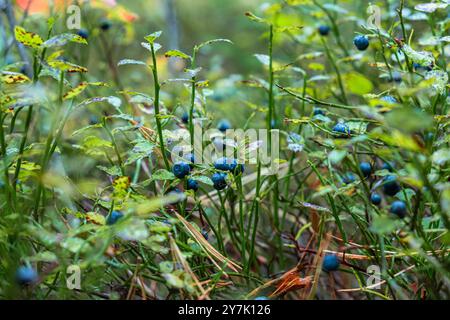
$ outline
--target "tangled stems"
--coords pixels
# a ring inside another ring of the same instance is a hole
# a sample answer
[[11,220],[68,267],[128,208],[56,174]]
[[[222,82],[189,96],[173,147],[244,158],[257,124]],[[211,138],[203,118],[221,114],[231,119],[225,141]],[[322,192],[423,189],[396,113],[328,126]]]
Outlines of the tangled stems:
[[[193,75],[191,79],[192,83],[191,84],[191,97],[189,113],[189,117],[188,121],[190,137],[191,146],[193,147],[194,145],[194,133],[193,118],[195,102],[196,90],[196,78],[195,71],[192,71]],[[191,65],[191,69],[194,70],[196,61],[197,47],[194,47]]]
[[170,170],[170,166],[167,157],[164,145],[164,140],[162,131],[162,127],[160,117],[160,85],[158,76],[158,72],[156,58],[155,48],[153,43],[150,44],[151,48],[152,62],[153,63],[152,68],[154,84],[154,93],[155,97],[154,98],[155,118],[160,145],[160,147],[163,159],[165,165],[167,170]]

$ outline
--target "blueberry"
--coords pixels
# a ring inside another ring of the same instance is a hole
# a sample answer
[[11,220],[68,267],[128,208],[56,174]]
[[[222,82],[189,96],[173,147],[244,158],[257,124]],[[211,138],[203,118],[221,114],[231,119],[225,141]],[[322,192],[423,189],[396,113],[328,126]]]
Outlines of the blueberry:
[[323,270],[327,271],[327,272],[339,270],[338,269],[340,265],[340,262],[337,256],[333,254],[327,254],[324,258],[322,266]]
[[325,115],[325,111],[323,109],[319,108],[314,108],[313,113],[314,116],[319,115]]
[[78,35],[83,38],[86,39],[88,39],[89,35],[89,32],[85,29],[80,29],[77,31],[77,35]]
[[402,78],[401,73],[397,72],[393,72],[392,75],[392,81],[397,82],[395,83],[399,83],[402,82]]
[[365,51],[368,47],[369,45],[369,41],[368,37],[360,35],[359,35],[354,38],[353,42],[357,49],[361,51]]
[[188,163],[184,162],[178,162],[174,164],[172,168],[172,171],[177,178],[182,179],[190,173],[191,169]]
[[380,204],[382,200],[381,196],[377,193],[372,193],[370,199],[372,204],[377,205],[379,205]]
[[383,180],[383,191],[388,195],[393,196],[399,192],[400,190],[400,186],[397,181],[395,176],[391,175],[387,175]]
[[381,168],[383,170],[389,170],[387,171],[392,172],[394,167],[394,164],[391,162],[384,162]]
[[264,296],[257,296],[259,297],[255,297],[254,300],[270,300],[268,297]]
[[370,163],[368,162],[361,162],[359,166],[360,169],[364,177],[369,177],[371,175],[372,171],[372,167]]
[[349,184],[354,182],[356,179],[355,175],[351,172],[347,172],[343,177],[342,180],[345,184]]
[[123,213],[119,211],[112,211],[108,216],[106,220],[106,224],[108,225],[112,225],[116,223],[117,221],[123,217]]
[[203,230],[202,228],[201,233],[205,239],[206,240],[210,239],[209,238],[209,235],[207,231],[204,229]]
[[33,268],[28,266],[21,266],[17,269],[16,274],[16,281],[21,285],[29,285],[35,283],[38,279],[38,275],[37,271]]
[[98,117],[94,115],[91,115],[89,118],[89,123],[90,125],[94,125],[98,123],[99,121]]
[[181,117],[181,119],[183,123],[187,124],[189,120],[189,116],[188,112],[184,112]]
[[325,36],[327,36],[328,35],[330,31],[330,27],[326,25],[322,25],[320,26],[319,26],[318,30],[320,34],[320,35]]
[[381,100],[388,103],[394,104],[398,102],[396,98],[390,95],[385,95],[387,96],[383,96],[380,100]]
[[188,179],[187,182],[187,188],[188,190],[192,190],[196,191],[200,188],[199,187],[198,181],[197,181],[193,179]]
[[227,184],[226,179],[227,175],[225,173],[219,172],[218,173],[214,173],[211,178],[213,182],[215,190],[222,190],[226,188]]
[[275,129],[276,127],[276,122],[273,118],[270,123],[271,125],[270,124],[271,128],[271,129]]
[[99,25],[101,30],[106,31],[108,31],[112,26],[112,25],[111,21],[105,18],[100,21],[100,25]]
[[406,204],[402,201],[394,201],[391,205],[390,212],[396,215],[401,218],[404,218],[407,212]]
[[189,154],[185,154],[183,157],[189,164],[191,168],[193,168],[195,161],[195,155],[192,153],[187,153]]
[[237,164],[237,163],[235,159],[231,159],[224,157],[222,157],[215,160],[214,165],[215,169],[225,171],[232,171],[233,166],[235,168]]
[[335,133],[350,135],[351,132],[349,128],[346,124],[342,123],[337,123],[333,128],[333,132],[337,132]]
[[425,66],[417,63],[413,63],[413,68],[416,70],[420,70],[431,71],[432,69],[432,67],[430,66]]
[[231,124],[227,119],[223,119],[221,120],[220,120],[217,127],[221,132],[225,132],[226,130],[231,129]]

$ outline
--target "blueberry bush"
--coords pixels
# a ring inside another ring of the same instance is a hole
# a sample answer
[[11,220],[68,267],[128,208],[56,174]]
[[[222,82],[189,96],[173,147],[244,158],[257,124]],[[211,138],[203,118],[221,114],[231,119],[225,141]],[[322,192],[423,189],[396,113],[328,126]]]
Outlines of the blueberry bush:
[[[450,141],[449,86],[450,28],[449,1],[390,0],[373,2],[344,0],[202,1],[76,1],[0,1],[0,299],[129,299],[133,300],[198,299],[300,300],[305,299],[450,299]],[[228,138],[232,130],[267,129],[266,152],[278,155],[267,162],[260,155],[265,143],[248,137]],[[192,146],[199,145],[221,155],[208,162]],[[241,161],[240,150],[254,151],[252,161]],[[195,134],[198,129],[214,131],[213,137]]]

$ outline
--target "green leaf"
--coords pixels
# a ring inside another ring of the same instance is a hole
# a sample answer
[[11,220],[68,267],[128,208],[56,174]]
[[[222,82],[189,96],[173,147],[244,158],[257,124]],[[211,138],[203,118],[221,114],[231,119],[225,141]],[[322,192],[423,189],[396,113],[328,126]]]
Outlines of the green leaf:
[[165,57],[177,57],[183,59],[190,59],[192,58],[188,55],[178,50],[170,50],[165,53]]
[[144,62],[139,60],[127,59],[122,59],[124,60],[120,60],[117,65],[119,66],[126,65],[131,65],[129,64],[138,65],[142,65],[146,66],[148,65]]
[[198,50],[205,46],[216,43],[225,42],[223,43],[233,44],[233,42],[231,40],[227,39],[212,39],[199,44],[199,45],[196,46],[197,50]]
[[385,234],[388,234],[394,231],[400,227],[402,223],[398,220],[395,220],[386,215],[383,215],[379,216],[374,216],[370,230],[376,233],[381,235]]
[[159,169],[152,174],[152,179],[155,180],[171,180],[175,179],[175,177],[173,173],[164,169]]
[[53,37],[45,41],[42,45],[42,46],[47,48],[63,46],[70,42],[78,43],[83,44],[87,44],[87,40],[82,37],[75,34],[65,33]]
[[162,32],[163,31],[158,31],[156,32],[155,32],[145,37],[145,41],[146,40],[151,44],[153,44],[155,40],[161,36]]
[[94,103],[103,102],[107,102],[113,106],[117,108],[118,108],[121,106],[121,102],[120,98],[113,96],[109,96],[107,97],[95,97],[87,99],[82,102],[75,107],[79,108],[77,107],[83,107],[90,104]]
[[359,95],[363,95],[369,93],[373,90],[373,85],[371,81],[361,74],[354,72],[350,73],[348,73],[343,76],[345,84],[347,88],[351,93]]
[[201,175],[199,176],[194,176],[191,178],[197,181],[199,181],[203,183],[211,186],[213,185],[213,181],[211,180],[212,179],[206,176]]
[[268,22],[264,19],[257,16],[250,12],[246,12],[245,15],[246,16],[251,20],[257,22],[262,23],[266,23]]
[[341,162],[346,156],[347,155],[347,151],[345,150],[334,150],[330,152],[328,156],[328,160],[333,164],[337,164]]
[[385,118],[389,126],[396,128],[404,132],[408,132],[412,133],[421,130],[425,130],[431,128],[433,125],[433,118],[424,111],[416,108],[408,107],[403,107],[401,108],[395,108],[386,115]]

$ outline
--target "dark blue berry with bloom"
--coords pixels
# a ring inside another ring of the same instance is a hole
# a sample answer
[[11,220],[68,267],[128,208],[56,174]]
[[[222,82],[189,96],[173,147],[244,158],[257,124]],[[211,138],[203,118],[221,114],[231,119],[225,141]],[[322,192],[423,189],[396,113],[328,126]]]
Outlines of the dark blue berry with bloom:
[[369,41],[368,37],[361,35],[359,35],[354,38],[353,42],[357,49],[361,51],[365,51],[368,47],[369,45]]
[[207,231],[204,229],[202,229],[201,232],[202,236],[207,240],[209,239],[209,235]]
[[108,31],[112,26],[112,25],[111,21],[105,18],[100,21],[100,25],[99,25],[101,30],[106,31]]
[[400,218],[404,218],[407,212],[407,208],[405,203],[402,201],[401,201],[397,200],[399,201],[394,201],[391,205],[390,212],[396,215]]
[[323,109],[319,108],[314,108],[313,113],[314,116],[319,115],[325,115],[325,111]]
[[370,199],[372,204],[377,205],[381,204],[382,199],[380,195],[377,193],[372,193]]
[[17,283],[21,285],[29,285],[37,282],[38,278],[38,274],[36,270],[33,268],[29,266],[20,266],[17,270],[15,275]]
[[372,171],[372,167],[370,163],[368,162],[361,162],[359,166],[360,169],[364,177],[369,177],[371,175]]
[[86,39],[88,39],[89,35],[89,32],[85,29],[80,29],[77,31],[77,35],[78,35],[83,38]]
[[181,117],[181,119],[183,123],[187,124],[189,120],[189,116],[188,112],[184,112]]
[[188,163],[184,162],[178,162],[173,165],[172,170],[173,173],[177,178],[182,179],[190,173],[191,169],[190,165]]
[[232,127],[230,122],[226,119],[223,119],[219,121],[217,128],[222,132],[224,132]]
[[390,95],[385,95],[387,96],[383,96],[380,100],[385,101],[385,102],[394,104],[398,102],[396,98]]
[[337,123],[333,128],[333,132],[341,134],[350,135],[351,131],[347,125],[343,123]]
[[397,181],[396,177],[392,175],[387,175],[383,180],[383,189],[384,193],[388,195],[393,196],[399,192],[400,190],[400,186],[398,182]]
[[356,176],[351,172],[346,173],[343,177],[342,180],[345,184],[349,184],[355,182],[356,178]]
[[330,27],[326,25],[322,25],[320,26],[319,26],[318,30],[320,34],[320,35],[325,36],[327,36],[328,35],[330,31]]
[[123,217],[123,213],[119,211],[115,211],[114,209],[108,216],[106,220],[106,224],[108,225],[112,225],[116,223],[117,221]]
[[214,173],[211,178],[213,182],[214,188],[217,190],[222,190],[226,188],[227,187],[227,183],[226,180],[227,176],[225,173],[219,172],[218,173]]
[[323,264],[322,266],[323,270],[327,271],[327,272],[339,270],[340,262],[337,256],[333,254],[329,254],[324,257]]
[[392,172],[394,167],[394,164],[391,162],[384,162],[381,168],[383,170],[389,170],[387,171]]
[[188,179],[187,182],[187,188],[188,190],[192,190],[196,191],[200,188],[199,187],[198,181],[197,181],[193,179]]

